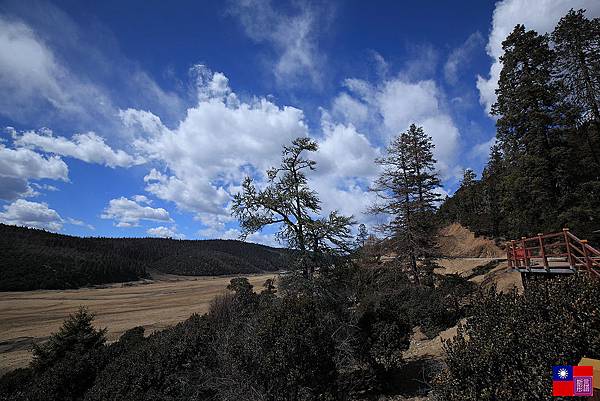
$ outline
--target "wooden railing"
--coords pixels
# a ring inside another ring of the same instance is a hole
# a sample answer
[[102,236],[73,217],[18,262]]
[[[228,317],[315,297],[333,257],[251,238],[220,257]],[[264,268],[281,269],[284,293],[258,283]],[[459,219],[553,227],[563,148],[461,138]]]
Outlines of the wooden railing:
[[600,252],[589,245],[587,240],[580,239],[571,233],[567,227],[560,232],[547,234],[539,234],[534,237],[527,238],[523,237],[519,240],[513,240],[507,243],[507,256],[509,267],[522,272],[549,273],[572,273],[582,270],[586,271],[596,277],[600,278]]

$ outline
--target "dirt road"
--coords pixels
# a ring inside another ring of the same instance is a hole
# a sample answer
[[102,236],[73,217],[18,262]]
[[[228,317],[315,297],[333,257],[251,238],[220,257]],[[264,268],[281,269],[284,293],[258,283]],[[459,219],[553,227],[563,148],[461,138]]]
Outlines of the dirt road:
[[[31,358],[31,343],[42,341],[59,328],[65,318],[81,305],[85,305],[96,314],[95,326],[108,328],[108,340],[116,340],[125,331],[136,326],[143,326],[148,334],[187,319],[191,314],[206,312],[213,297],[224,291],[231,277],[198,277],[192,278],[165,275],[156,277],[158,280],[144,284],[138,283],[131,285],[118,284],[103,288],[89,288],[59,291],[42,290],[23,292],[0,292],[0,375],[9,370],[25,366]],[[267,278],[274,278],[273,273],[247,277],[258,290]]]

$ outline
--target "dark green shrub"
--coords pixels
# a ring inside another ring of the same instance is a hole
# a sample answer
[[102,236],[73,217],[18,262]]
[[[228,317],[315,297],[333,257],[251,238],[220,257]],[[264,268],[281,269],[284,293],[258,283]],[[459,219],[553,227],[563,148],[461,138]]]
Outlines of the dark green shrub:
[[34,345],[32,366],[35,371],[43,371],[52,366],[61,359],[68,353],[79,355],[83,355],[91,351],[96,350],[102,347],[106,341],[105,334],[107,329],[96,330],[93,326],[94,315],[85,308],[81,306],[78,311],[68,317],[63,324],[57,333],[52,334],[48,341],[41,345]]
[[207,388],[208,368],[207,345],[211,339],[208,319],[204,316],[193,315],[188,320],[168,329],[153,334],[149,337],[140,341],[139,336],[134,346],[110,361],[97,377],[95,383],[86,394],[85,400],[111,401],[203,399],[213,393]]
[[29,368],[21,368],[7,373],[0,378],[0,400],[7,401],[22,399],[24,396],[32,379],[32,370]]
[[441,400],[491,400],[500,401],[552,399],[552,365],[576,365],[583,356],[600,358],[600,284],[586,277],[568,277],[551,280],[530,281],[525,296],[514,292],[497,294],[493,289],[481,295],[473,307],[473,316],[459,329],[458,336],[446,344],[448,370],[440,378],[435,389],[436,397]]

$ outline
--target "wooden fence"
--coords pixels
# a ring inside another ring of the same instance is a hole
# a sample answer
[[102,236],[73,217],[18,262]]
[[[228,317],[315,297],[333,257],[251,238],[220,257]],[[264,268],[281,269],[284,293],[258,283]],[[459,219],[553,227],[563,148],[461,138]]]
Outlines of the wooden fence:
[[539,234],[534,237],[527,238],[523,237],[519,240],[513,240],[507,243],[507,256],[509,267],[521,272],[532,273],[550,273],[557,274],[574,273],[581,270],[586,271],[596,277],[600,278],[600,251],[589,245],[587,240],[580,239],[571,233],[567,227],[560,232],[547,234]]

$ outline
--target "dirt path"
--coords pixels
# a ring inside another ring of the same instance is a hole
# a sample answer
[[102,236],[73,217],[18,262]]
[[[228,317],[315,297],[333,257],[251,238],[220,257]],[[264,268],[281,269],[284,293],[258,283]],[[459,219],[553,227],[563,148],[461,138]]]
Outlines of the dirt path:
[[[143,326],[148,334],[187,319],[191,314],[206,312],[213,297],[224,291],[231,277],[198,277],[192,278],[169,275],[162,275],[153,282],[129,284],[118,284],[103,288],[89,288],[59,291],[51,290],[43,290],[23,292],[0,292],[0,375],[9,370],[25,366],[31,358],[30,350],[32,342],[42,341],[59,328],[66,317],[81,305],[85,305],[96,314],[95,326],[108,328],[108,341],[116,340],[124,331],[137,326]],[[272,273],[247,277],[258,290],[267,278],[274,278]]]

